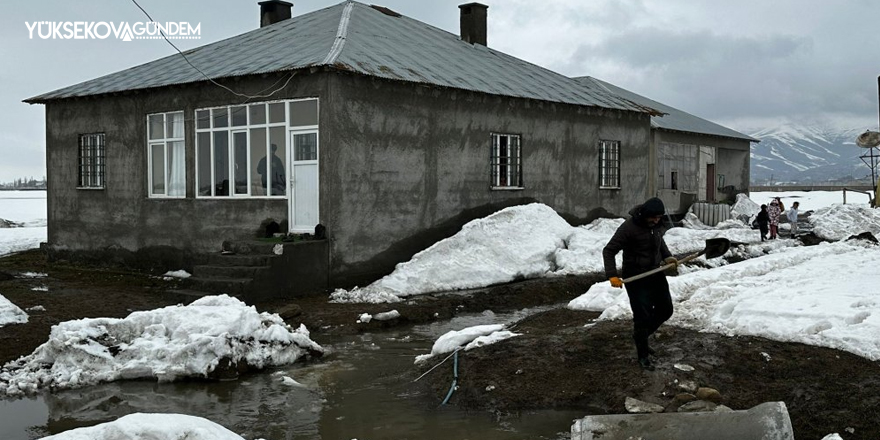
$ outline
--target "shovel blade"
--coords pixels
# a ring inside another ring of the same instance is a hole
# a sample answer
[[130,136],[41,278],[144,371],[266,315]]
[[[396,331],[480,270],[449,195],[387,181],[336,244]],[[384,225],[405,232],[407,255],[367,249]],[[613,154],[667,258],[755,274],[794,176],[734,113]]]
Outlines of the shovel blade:
[[719,257],[725,254],[730,248],[730,241],[725,238],[712,238],[706,240],[706,244],[704,254],[706,258],[714,258]]

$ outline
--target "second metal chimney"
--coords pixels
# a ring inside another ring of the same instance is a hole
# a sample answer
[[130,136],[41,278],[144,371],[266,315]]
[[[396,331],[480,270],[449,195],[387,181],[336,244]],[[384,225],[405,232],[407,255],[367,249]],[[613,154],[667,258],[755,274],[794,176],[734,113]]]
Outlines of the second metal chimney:
[[460,5],[460,35],[462,40],[472,44],[479,44],[487,47],[487,14],[488,6],[480,3],[469,3]]
[[291,18],[292,14],[291,10],[294,4],[285,1],[277,0],[268,0],[257,3],[260,5],[260,27],[264,27]]

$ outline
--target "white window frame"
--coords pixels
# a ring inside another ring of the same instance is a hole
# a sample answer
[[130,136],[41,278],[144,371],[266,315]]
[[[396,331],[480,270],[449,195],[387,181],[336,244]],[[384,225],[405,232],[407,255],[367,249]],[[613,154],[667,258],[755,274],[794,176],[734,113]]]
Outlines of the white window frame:
[[77,155],[78,163],[78,176],[77,189],[97,189],[101,190],[105,188],[106,166],[106,152],[105,133],[94,133],[80,134],[78,137],[78,151]]
[[599,167],[600,189],[620,189],[621,185],[620,164],[620,142],[611,140],[600,140],[599,145]]
[[[195,157],[196,165],[196,197],[202,199],[232,199],[253,198],[288,199],[289,186],[286,181],[284,194],[273,194],[271,181],[267,185],[267,195],[253,195],[253,188],[251,184],[253,178],[252,169],[253,164],[252,160],[253,148],[251,134],[252,129],[265,129],[266,141],[264,157],[267,157],[267,167],[272,155],[270,135],[272,128],[284,127],[284,133],[280,142],[284,143],[284,154],[280,157],[284,164],[285,180],[290,180],[290,175],[288,155],[292,146],[288,145],[289,132],[294,128],[289,125],[291,120],[290,103],[301,101],[317,101],[317,111],[320,115],[320,103],[318,98],[314,97],[256,102],[234,105],[228,105],[195,109],[193,116],[195,122],[196,153]],[[227,164],[230,186],[228,195],[217,195],[214,138],[216,132],[228,132],[228,160]],[[246,132],[247,155],[247,193],[235,194],[235,157],[234,132]],[[210,162],[210,177],[211,187],[210,194],[201,194],[202,179],[200,166],[200,162],[203,148],[208,148],[208,154]],[[269,122],[268,105],[282,103],[285,115],[281,122]],[[250,109],[252,105],[265,105],[266,117],[265,123],[251,123]],[[243,106],[246,110],[247,120],[245,125],[237,126],[232,126],[232,109]],[[213,111],[218,109],[226,109],[227,126],[223,127],[214,127]],[[198,119],[198,113],[204,111],[209,111],[209,128],[199,128]],[[201,144],[199,134],[210,133],[210,140],[207,146]],[[295,127],[296,129],[311,128],[318,130],[318,125],[304,127]]]
[[[490,164],[490,188],[493,190],[520,190],[524,189],[522,169],[522,139],[521,135],[515,134],[491,133]],[[515,163],[511,164],[513,158]],[[503,138],[507,142],[502,142]]]
[[[185,198],[187,189],[186,172],[186,162],[185,123],[184,112],[182,110],[169,112],[148,114],[146,119],[147,157],[147,185],[149,198]],[[154,166],[153,147],[161,147],[163,186],[162,193],[154,193]],[[155,116],[162,116],[161,136],[151,139],[151,128],[150,119]],[[179,115],[180,132],[168,134],[168,124],[175,115]],[[172,182],[172,174],[176,174],[177,182]],[[175,157],[174,150],[175,146],[180,148]],[[171,167],[176,169],[172,172],[168,172]],[[172,187],[176,188],[176,191],[171,191]]]

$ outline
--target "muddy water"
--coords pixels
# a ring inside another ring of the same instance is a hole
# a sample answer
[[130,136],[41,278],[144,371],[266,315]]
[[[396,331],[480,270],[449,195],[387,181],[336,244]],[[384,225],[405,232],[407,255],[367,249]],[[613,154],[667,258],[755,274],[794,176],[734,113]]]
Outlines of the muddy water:
[[[511,315],[484,314],[464,317],[410,329],[328,339],[315,336],[316,341],[332,351],[324,359],[251,375],[229,382],[196,382],[161,384],[149,381],[112,383],[32,398],[0,402],[0,440],[33,439],[79,427],[103,423],[134,412],[190,414],[212,420],[248,439],[263,438],[267,440],[334,439],[564,439],[573,420],[584,414],[560,411],[545,411],[510,414],[467,413],[448,406],[437,407],[443,396],[423,396],[413,382],[413,363],[415,356],[427,353],[436,337],[450,330],[474,325],[506,322],[539,309]],[[283,377],[292,378],[301,385],[285,385]],[[453,368],[450,360],[438,368]]]

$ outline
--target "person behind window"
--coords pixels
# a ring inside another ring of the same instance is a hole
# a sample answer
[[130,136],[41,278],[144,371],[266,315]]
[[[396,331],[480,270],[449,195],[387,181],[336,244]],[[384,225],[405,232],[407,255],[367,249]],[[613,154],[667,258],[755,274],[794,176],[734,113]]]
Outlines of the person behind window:
[[263,188],[267,188],[267,181],[271,181],[272,194],[275,195],[284,194],[285,190],[285,174],[283,162],[277,154],[277,145],[273,143],[271,146],[272,157],[271,162],[271,168],[267,171],[266,167],[268,158],[264,157],[258,162],[257,170],[260,175]]

